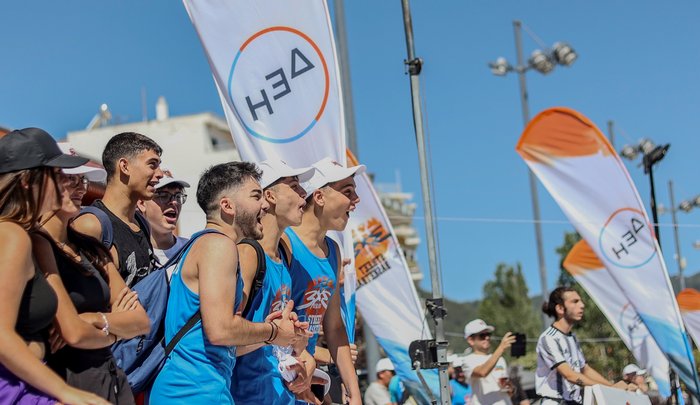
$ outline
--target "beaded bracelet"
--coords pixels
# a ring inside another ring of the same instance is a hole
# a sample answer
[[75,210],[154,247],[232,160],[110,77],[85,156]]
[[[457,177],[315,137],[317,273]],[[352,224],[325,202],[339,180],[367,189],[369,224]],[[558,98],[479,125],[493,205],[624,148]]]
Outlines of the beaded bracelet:
[[101,330],[105,335],[105,336],[109,335],[109,323],[107,318],[106,315],[100,312],[99,311],[99,315],[102,317],[104,324],[104,325],[101,329]]

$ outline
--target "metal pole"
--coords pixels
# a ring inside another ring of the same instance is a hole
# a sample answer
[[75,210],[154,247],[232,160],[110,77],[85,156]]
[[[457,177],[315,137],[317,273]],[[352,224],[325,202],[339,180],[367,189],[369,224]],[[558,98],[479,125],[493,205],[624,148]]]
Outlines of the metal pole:
[[[540,282],[543,300],[548,300],[547,274],[543,246],[540,211],[537,187],[535,176],[532,171],[528,168],[529,183],[533,214],[539,270]],[[528,101],[528,95],[525,76],[526,70],[523,57],[521,33],[521,21],[515,20],[513,23],[517,56],[517,71],[519,78],[519,83],[523,123],[525,128],[530,120],[530,115]],[[546,328],[549,322],[548,316],[543,313],[542,316],[543,328]]]
[[676,251],[676,257],[678,264],[679,278],[679,282],[680,290],[685,289],[685,281],[683,273],[684,267],[682,260],[680,244],[678,230],[678,226],[676,212],[677,214],[677,208],[675,202],[672,179],[668,181],[669,188],[669,193],[671,205],[671,211],[673,224],[675,245]]
[[615,149],[614,140],[614,130],[613,132],[614,121],[610,120],[609,119],[607,123],[608,127],[608,133],[610,142],[613,147],[613,149]]
[[[662,250],[661,245],[661,241],[659,232],[658,215],[658,208],[656,202],[655,190],[653,174],[653,162],[646,161],[646,155],[644,161],[645,166],[648,171],[650,181],[651,207],[654,225],[655,234],[660,251]],[[669,376],[672,398],[675,398],[676,404],[682,404],[682,399],[679,395],[679,383],[677,375],[674,369],[670,367]]]
[[347,146],[359,160],[359,156],[357,142],[352,92],[350,75],[348,45],[347,44],[347,35],[345,19],[344,4],[344,0],[334,0],[334,19],[340,70],[341,84],[343,99],[346,132]]
[[651,202],[650,200],[653,219],[655,235],[660,248],[661,250],[661,242],[659,230],[658,217],[658,211],[656,202],[654,181],[653,174],[653,163],[648,165],[648,169],[650,182]]
[[[439,274],[438,261],[436,256],[437,248],[436,243],[431,194],[429,182],[429,177],[421,105],[419,76],[421,69],[422,61],[415,56],[412,24],[409,1],[402,0],[402,5],[407,51],[408,57],[406,61],[410,78],[412,101],[413,115],[418,151],[425,219],[432,290],[432,296],[434,300],[442,299],[442,289]],[[435,336],[437,344],[437,359],[439,363],[440,403],[446,405],[450,405],[449,378],[447,374],[447,350],[442,315],[434,316],[435,326]]]

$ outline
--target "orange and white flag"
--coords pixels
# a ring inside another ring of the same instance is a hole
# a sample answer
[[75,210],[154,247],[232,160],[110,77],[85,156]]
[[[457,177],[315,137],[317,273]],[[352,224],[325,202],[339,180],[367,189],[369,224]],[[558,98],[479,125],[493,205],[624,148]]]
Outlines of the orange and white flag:
[[564,260],[563,267],[588,293],[606,317],[624,343],[632,353],[639,364],[655,379],[660,394],[665,397],[670,397],[669,364],[663,353],[651,336],[648,329],[642,321],[638,314],[616,282],[588,244],[582,240],[575,245]]
[[618,155],[601,131],[585,116],[572,109],[557,107],[543,111],[530,121],[517,144],[516,150],[544,185],[567,217],[603,264],[616,284],[633,307],[672,366],[696,395],[700,392],[700,385],[694,363],[694,359],[663,258],[652,227],[636,188]]

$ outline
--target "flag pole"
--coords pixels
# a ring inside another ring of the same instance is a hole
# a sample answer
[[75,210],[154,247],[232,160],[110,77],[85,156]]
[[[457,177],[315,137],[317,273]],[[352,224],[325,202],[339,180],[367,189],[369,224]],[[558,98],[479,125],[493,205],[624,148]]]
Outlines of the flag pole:
[[426,300],[426,304],[432,315],[435,323],[435,337],[437,345],[437,361],[439,365],[440,403],[444,405],[450,405],[449,382],[447,371],[447,343],[445,339],[444,325],[443,321],[445,313],[442,298],[442,291],[437,256],[437,248],[433,218],[433,212],[427,160],[421,104],[419,75],[422,67],[422,60],[415,57],[412,22],[411,18],[409,0],[402,0],[403,16],[408,58],[405,62],[407,66],[410,79],[413,115],[417,143],[425,218],[432,291],[432,299]]

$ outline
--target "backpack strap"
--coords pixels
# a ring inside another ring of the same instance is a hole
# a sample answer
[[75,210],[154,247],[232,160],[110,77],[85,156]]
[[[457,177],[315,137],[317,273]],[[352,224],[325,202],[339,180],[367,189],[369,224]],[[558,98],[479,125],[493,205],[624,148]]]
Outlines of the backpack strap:
[[167,358],[178,343],[185,334],[190,331],[201,318],[201,312],[202,311],[198,310],[190,317],[186,323],[177,333],[173,338],[167,345],[165,349],[165,357]]
[[[191,316],[185,324],[176,334],[170,342],[166,345],[165,352],[166,359],[185,334],[191,330],[201,318],[201,312],[199,309]],[[184,255],[184,254],[193,243],[197,239],[201,236],[211,233],[222,233],[213,229],[205,229],[192,235],[191,239],[188,240],[185,245],[183,245],[175,255],[171,257],[168,261],[162,268],[164,269],[178,262]]]
[[241,240],[240,244],[247,244],[254,248],[257,258],[257,264],[255,276],[248,297],[245,307],[242,313],[243,318],[247,316],[252,304],[253,299],[262,288],[266,272],[266,264],[265,253],[259,242],[253,239],[248,238]]
[[86,214],[93,214],[98,220],[101,226],[102,232],[101,242],[108,250],[111,249],[113,242],[113,226],[111,221],[109,217],[106,212],[99,208],[91,205],[92,206],[85,206],[81,208],[79,216]]

